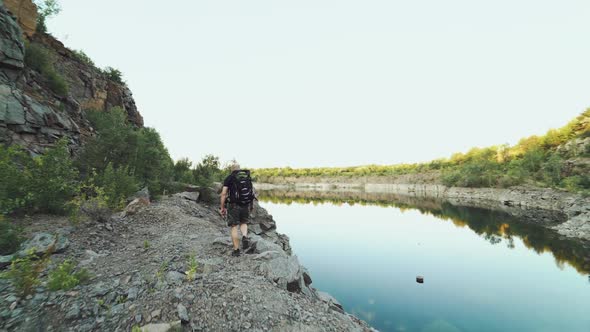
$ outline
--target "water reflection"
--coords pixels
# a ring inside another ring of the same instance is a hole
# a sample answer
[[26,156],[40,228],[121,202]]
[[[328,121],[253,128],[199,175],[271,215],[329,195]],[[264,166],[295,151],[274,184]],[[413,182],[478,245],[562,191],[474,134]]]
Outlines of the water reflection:
[[[388,193],[348,192],[320,191],[268,190],[260,192],[260,200],[264,202],[280,203],[288,205],[295,203],[317,205],[327,203],[337,205],[374,205],[386,207],[395,207],[403,211],[408,210],[417,210],[424,214],[434,216],[441,220],[452,222],[457,227],[467,227],[494,245],[504,245],[510,248],[514,248],[514,237],[520,238],[526,247],[540,254],[548,251],[554,256],[556,264],[561,270],[566,263],[575,268],[579,273],[585,275],[590,273],[590,244],[566,238],[547,228],[513,216],[505,212],[477,208],[456,206],[440,200],[425,198],[419,198]],[[358,312],[360,316],[371,315],[367,312]]]

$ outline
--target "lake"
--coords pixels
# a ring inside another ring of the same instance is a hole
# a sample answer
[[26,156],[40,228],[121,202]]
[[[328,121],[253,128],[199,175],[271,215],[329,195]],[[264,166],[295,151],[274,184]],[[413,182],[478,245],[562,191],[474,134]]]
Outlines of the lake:
[[[347,311],[366,321],[381,331],[569,331],[590,331],[590,250],[587,244],[565,239],[554,232],[503,213],[480,209],[458,207],[442,202],[390,196],[369,197],[362,193],[331,194],[286,192],[262,191],[261,204],[276,220],[278,231],[289,236],[293,252],[310,271],[315,288],[329,293],[339,300]],[[424,284],[416,283],[416,276],[424,276]]]

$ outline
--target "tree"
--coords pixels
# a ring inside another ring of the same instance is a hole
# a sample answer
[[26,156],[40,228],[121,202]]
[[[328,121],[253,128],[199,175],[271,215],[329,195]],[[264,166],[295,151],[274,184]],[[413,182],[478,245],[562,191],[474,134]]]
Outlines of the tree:
[[57,0],[36,0],[35,3],[37,5],[38,9],[37,25],[36,28],[38,32],[46,33],[47,29],[46,22],[47,18],[57,15],[61,12],[61,7]]

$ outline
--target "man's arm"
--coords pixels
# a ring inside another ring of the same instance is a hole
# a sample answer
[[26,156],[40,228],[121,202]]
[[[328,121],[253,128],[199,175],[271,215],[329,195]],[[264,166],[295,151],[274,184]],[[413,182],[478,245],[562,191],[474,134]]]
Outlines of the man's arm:
[[222,193],[221,191],[220,206],[220,212],[223,217],[227,214],[227,210],[225,206],[225,203],[227,198],[228,188],[227,186],[223,186]]

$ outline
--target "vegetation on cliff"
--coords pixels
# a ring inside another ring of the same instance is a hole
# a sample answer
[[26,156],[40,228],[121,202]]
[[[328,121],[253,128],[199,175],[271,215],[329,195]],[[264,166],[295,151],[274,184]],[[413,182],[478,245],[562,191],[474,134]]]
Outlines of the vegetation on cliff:
[[297,177],[343,177],[348,178],[374,176],[394,177],[400,175],[433,172],[439,173],[442,183],[448,186],[471,187],[507,187],[526,183],[544,187],[562,188],[574,192],[590,193],[590,176],[585,164],[578,164],[574,160],[590,157],[590,143],[576,145],[590,138],[590,108],[562,128],[549,130],[545,135],[526,137],[514,146],[502,145],[483,148],[474,148],[466,153],[458,153],[446,159],[435,160],[428,163],[406,164],[386,166],[374,165],[340,168],[271,168],[254,170],[253,174],[259,182],[264,182],[276,178]]

